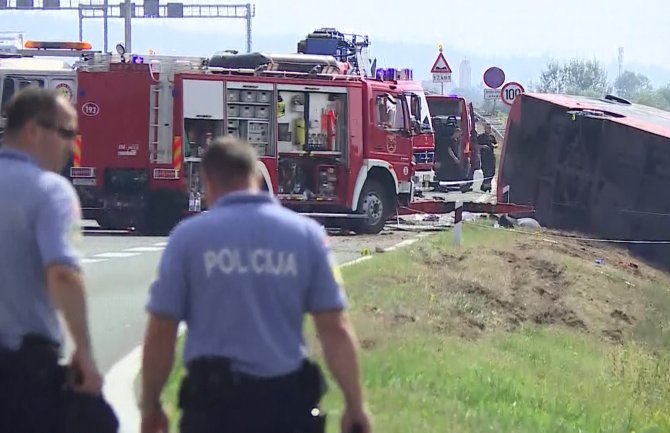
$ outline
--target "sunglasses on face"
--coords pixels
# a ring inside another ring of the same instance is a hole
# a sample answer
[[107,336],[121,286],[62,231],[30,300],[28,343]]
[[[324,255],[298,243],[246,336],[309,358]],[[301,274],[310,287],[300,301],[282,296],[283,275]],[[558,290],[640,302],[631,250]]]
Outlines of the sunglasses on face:
[[74,140],[77,135],[77,131],[73,129],[63,128],[60,127],[55,129],[55,130],[60,137],[66,140]]
[[67,140],[74,140],[78,132],[74,129],[60,127],[50,124],[40,123],[41,126],[47,129],[55,131],[61,138]]

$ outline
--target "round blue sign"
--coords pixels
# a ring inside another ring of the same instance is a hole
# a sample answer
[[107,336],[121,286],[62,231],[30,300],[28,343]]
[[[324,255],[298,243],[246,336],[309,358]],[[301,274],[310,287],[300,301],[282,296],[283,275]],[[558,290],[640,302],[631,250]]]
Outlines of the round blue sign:
[[497,67],[491,67],[485,71],[483,78],[485,84],[489,87],[494,89],[498,88],[504,84],[505,80],[505,74],[503,70]]

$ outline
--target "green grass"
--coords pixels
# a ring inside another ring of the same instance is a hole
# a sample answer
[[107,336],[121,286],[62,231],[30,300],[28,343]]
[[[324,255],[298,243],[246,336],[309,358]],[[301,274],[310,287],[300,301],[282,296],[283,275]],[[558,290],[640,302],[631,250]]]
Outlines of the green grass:
[[[670,432],[670,365],[668,323],[670,304],[667,276],[641,265],[641,274],[634,275],[615,267],[595,267],[592,260],[580,260],[575,254],[546,251],[537,237],[466,225],[464,232],[465,246],[452,248],[449,233],[432,236],[407,248],[380,255],[356,265],[343,268],[353,318],[361,343],[364,384],[376,431],[385,433],[428,432],[512,432],[527,433],[550,432]],[[544,285],[548,279],[523,268],[519,271],[497,263],[501,252],[518,254],[517,259],[538,258],[564,266],[566,276],[548,289],[554,290],[562,284],[569,286],[556,303],[570,309],[585,322],[585,331],[558,323],[538,326],[528,319],[512,330],[504,326],[507,311],[499,307],[517,299],[528,309],[547,307],[522,288]],[[329,415],[328,432],[337,432],[342,408],[340,391],[328,374],[331,388],[322,405]],[[165,393],[176,426],[178,412],[173,408],[182,371],[177,365]],[[613,306],[635,313],[638,320],[623,327],[608,316]],[[618,325],[624,342],[617,345],[602,337],[601,331]],[[311,324],[306,329],[317,359],[322,362]],[[607,250],[606,263],[615,263],[620,253]],[[485,298],[467,290],[475,286],[489,291]],[[468,325],[473,319],[485,325],[481,331]],[[595,300],[586,303],[578,294],[584,292]],[[600,251],[586,251],[585,256],[600,255]],[[524,273],[522,284],[514,275]]]

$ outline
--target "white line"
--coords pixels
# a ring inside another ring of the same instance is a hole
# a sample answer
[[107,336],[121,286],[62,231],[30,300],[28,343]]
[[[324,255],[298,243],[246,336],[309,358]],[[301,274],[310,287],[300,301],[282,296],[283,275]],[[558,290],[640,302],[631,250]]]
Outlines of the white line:
[[159,247],[163,247],[167,246],[167,242],[159,242],[152,245]]
[[[142,345],[134,349],[113,366],[105,376],[105,383],[103,391],[106,399],[115,411],[120,422],[118,433],[139,433],[141,416],[137,406],[137,397],[135,393],[135,381],[141,370]],[[416,238],[405,240],[386,249],[388,251],[412,244],[426,235],[421,235]],[[352,260],[339,265],[339,267],[345,267],[371,259],[374,255],[369,255]],[[183,335],[187,327],[182,323],[179,328],[179,334]]]
[[361,257],[339,265],[339,267],[344,267],[352,265],[368,260],[372,258],[372,255],[367,256]]
[[163,247],[155,246],[148,246],[144,247],[137,247],[125,249],[124,251],[131,252],[153,252],[162,251],[166,248]]
[[139,255],[139,253],[135,253],[113,252],[109,252],[107,253],[103,253],[97,254],[93,257],[108,258],[124,258],[131,257]]
[[[135,381],[141,369],[142,361],[142,344],[135,348],[118,362],[114,364],[105,376],[104,381],[103,393],[107,401],[113,408],[119,421],[119,428],[117,433],[138,433],[141,420],[141,416],[135,391]],[[181,322],[178,332],[180,337],[186,330],[186,325]]]
[[419,240],[418,236],[417,238],[408,239],[401,242],[388,248],[384,249],[385,253],[387,251],[392,251],[396,249],[411,245],[412,244]]
[[104,382],[103,393],[109,403],[113,408],[119,420],[119,428],[118,433],[136,433],[139,429],[141,418],[137,405],[137,400],[134,385],[135,377],[141,365],[142,357],[142,347],[140,344],[121,360],[114,365],[105,376]]
[[81,262],[85,264],[90,263],[95,263],[107,261],[104,259],[98,259],[84,258],[80,260],[82,261]]

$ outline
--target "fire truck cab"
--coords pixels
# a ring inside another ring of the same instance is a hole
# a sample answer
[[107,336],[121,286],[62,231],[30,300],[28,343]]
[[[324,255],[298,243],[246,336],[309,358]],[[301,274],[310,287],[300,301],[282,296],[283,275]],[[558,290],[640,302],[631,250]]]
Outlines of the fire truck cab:
[[374,79],[347,74],[347,65],[328,55],[296,54],[280,55],[219,53],[209,59],[183,59],[155,56],[104,56],[79,68],[78,75],[81,142],[81,165],[73,168],[73,181],[81,197],[86,217],[96,219],[101,226],[116,229],[134,227],[147,231],[166,232],[184,215],[204,210],[200,165],[201,154],[214,137],[228,135],[242,138],[256,148],[265,189],[276,195],[284,205],[304,214],[350,228],[359,233],[379,233],[399,203],[411,201],[413,192],[411,177],[414,171],[413,150],[416,144],[432,142],[432,132],[414,120],[425,106],[423,92],[419,85],[410,86],[411,70],[377,69]]
[[4,113],[7,103],[18,90],[31,85],[48,88],[56,89],[63,93],[71,102],[75,103],[77,93],[75,64],[55,57],[66,57],[79,58],[84,50],[90,49],[90,44],[85,42],[75,43],[42,42],[38,41],[26,41],[24,48],[18,48],[14,45],[6,45],[0,46],[0,91],[1,109],[0,128],[4,127]]
[[[90,52],[91,45],[86,42],[53,42],[27,41],[23,44],[21,35],[16,38],[21,41],[20,48],[17,43],[4,44],[0,45],[0,143],[4,134],[7,104],[16,92],[30,85],[59,90],[72,104],[76,103],[77,94],[76,67],[77,61],[70,63],[62,58],[70,58],[75,59]],[[66,177],[69,173],[70,162],[63,172]]]

